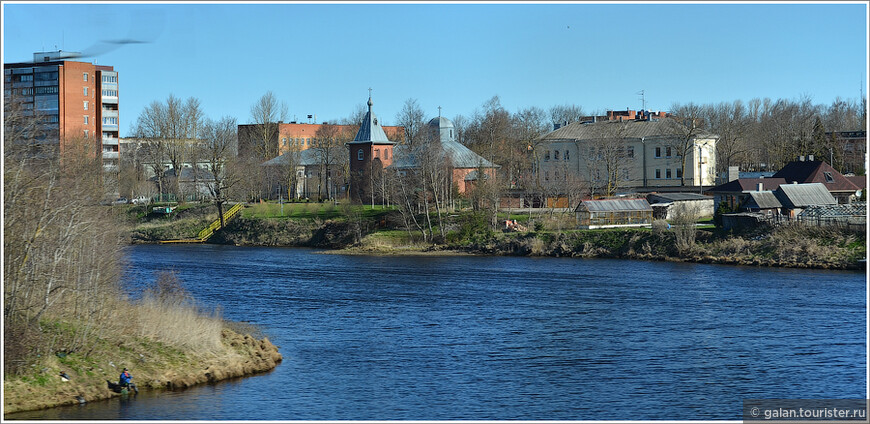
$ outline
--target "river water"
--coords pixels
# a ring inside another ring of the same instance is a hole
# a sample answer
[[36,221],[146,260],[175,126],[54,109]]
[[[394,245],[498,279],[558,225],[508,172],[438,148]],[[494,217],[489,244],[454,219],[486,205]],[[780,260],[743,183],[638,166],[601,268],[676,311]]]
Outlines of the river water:
[[142,393],[137,397],[12,415],[12,419],[216,420],[741,420],[743,399],[867,398],[866,273],[615,260],[509,257],[388,257],[332,255],[306,249],[200,245],[178,246],[143,245],[130,247],[126,282],[132,294],[152,280],[158,270],[174,270],[197,299],[209,306],[221,305],[225,318],[259,324],[283,353],[284,361],[271,373],[172,392]]

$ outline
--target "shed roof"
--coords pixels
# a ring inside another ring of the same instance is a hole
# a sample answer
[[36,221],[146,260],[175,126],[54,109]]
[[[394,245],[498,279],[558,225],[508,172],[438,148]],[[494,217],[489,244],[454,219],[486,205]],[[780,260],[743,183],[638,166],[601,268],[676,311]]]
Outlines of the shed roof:
[[581,211],[598,212],[621,212],[644,211],[652,211],[652,208],[646,199],[604,199],[600,200],[582,200],[575,210],[575,212]]
[[749,192],[749,198],[744,205],[745,208],[752,209],[775,209],[783,207],[781,203],[777,198],[772,191],[755,191],[753,192]]
[[830,205],[837,204],[836,200],[827,189],[824,184],[818,183],[811,183],[807,184],[786,184],[780,185],[775,194],[784,207],[793,208],[802,208],[814,205]]

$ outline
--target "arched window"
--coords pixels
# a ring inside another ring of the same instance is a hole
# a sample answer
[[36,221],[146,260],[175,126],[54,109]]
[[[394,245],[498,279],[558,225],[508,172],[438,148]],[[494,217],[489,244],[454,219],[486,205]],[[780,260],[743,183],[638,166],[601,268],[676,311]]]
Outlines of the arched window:
[[362,161],[363,159],[364,161],[364,153],[363,149],[359,149],[358,152],[358,160]]
[[375,149],[374,152],[374,157],[379,159],[380,157],[380,151],[379,149]]

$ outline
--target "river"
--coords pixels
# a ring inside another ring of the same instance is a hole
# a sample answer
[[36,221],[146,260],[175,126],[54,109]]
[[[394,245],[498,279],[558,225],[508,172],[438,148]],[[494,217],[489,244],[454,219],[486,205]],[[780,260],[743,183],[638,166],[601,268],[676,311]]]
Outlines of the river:
[[189,291],[206,306],[221,305],[225,318],[259,324],[281,350],[285,360],[271,373],[172,392],[144,392],[137,397],[17,414],[12,419],[221,420],[740,420],[743,399],[866,398],[866,273],[597,259],[459,256],[445,257],[394,257],[333,255],[307,249],[191,245],[183,246],[141,245],[129,247],[126,284],[133,295],[161,270],[175,270]]

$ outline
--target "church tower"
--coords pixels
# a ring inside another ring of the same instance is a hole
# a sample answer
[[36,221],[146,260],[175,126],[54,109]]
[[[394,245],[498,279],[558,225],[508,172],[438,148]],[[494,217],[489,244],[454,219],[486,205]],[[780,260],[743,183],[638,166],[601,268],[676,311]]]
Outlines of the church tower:
[[394,143],[388,139],[377,117],[372,111],[373,102],[370,94],[367,102],[368,110],[353,141],[347,143],[349,154],[350,184],[349,193],[351,200],[355,202],[364,203],[372,199],[372,192],[371,188],[373,180],[379,180],[384,168],[392,164]]

